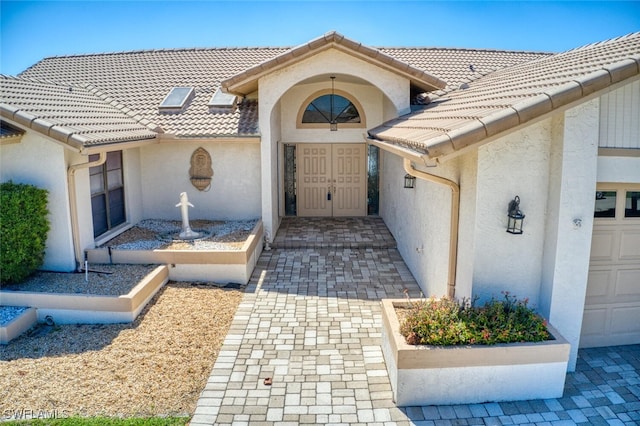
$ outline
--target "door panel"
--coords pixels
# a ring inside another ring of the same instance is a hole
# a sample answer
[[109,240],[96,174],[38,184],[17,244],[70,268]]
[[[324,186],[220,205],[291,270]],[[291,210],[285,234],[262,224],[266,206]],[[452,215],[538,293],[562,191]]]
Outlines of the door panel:
[[324,144],[300,144],[297,149],[297,164],[299,188],[298,206],[297,210],[298,216],[331,216],[332,212],[332,204],[327,195],[331,188],[331,146]]
[[366,215],[366,170],[365,166],[366,160],[366,155],[365,151],[366,145],[361,144],[334,145],[333,150],[333,158],[334,164],[333,173],[335,197],[333,208],[333,216],[362,216]]

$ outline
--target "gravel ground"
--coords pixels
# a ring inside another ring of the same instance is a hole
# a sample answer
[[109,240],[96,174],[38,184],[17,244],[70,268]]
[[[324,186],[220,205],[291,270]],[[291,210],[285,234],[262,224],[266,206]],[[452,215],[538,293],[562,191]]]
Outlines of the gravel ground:
[[89,264],[89,272],[85,277],[85,273],[66,273],[38,271],[22,283],[16,284],[3,285],[2,290],[75,294],[85,294],[114,296],[125,295],[146,276],[159,265],[132,265],[116,264],[112,265],[94,264]]
[[225,289],[209,285],[169,282],[152,300],[134,323],[109,325],[41,325],[6,345],[0,347],[0,414],[24,409],[36,412],[57,410],[65,415],[95,416],[100,415],[118,417],[164,415],[188,415],[192,414],[242,296],[242,291]]
[[29,308],[22,307],[0,306],[0,326],[4,326],[13,320],[13,319],[21,314]]
[[[176,240],[181,230],[181,221],[148,219],[140,222],[130,229],[104,244],[102,247],[110,247],[120,250],[144,250],[167,249],[208,250],[239,250],[257,223],[257,220],[233,221],[215,221],[199,220],[189,221],[193,231],[203,231],[211,235],[205,238],[187,242]],[[172,236],[175,241],[170,241]]]
[[[153,298],[132,324],[94,325],[40,325],[0,348],[0,421],[3,414],[23,410],[38,412],[56,411],[65,415],[122,417],[168,415],[189,415],[193,413],[200,393],[204,387],[242,296],[242,290],[224,289],[211,284],[170,282]],[[166,242],[158,239],[158,234],[180,232],[180,221],[145,220],[104,245],[122,249],[240,249],[257,221],[235,221],[231,222],[191,221],[192,230],[202,229],[212,233],[211,237],[195,242]],[[84,273],[37,272],[20,285],[3,286],[2,290],[14,290],[86,294],[125,295],[157,265],[107,265],[89,264],[88,283]],[[8,322],[19,313],[20,308],[2,307],[0,311],[0,323]]]

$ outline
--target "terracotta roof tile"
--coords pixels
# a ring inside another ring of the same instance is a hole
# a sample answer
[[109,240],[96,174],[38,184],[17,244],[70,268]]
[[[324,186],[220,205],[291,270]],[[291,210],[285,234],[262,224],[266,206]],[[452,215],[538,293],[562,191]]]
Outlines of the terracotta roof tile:
[[370,136],[380,140],[410,148],[419,153],[434,157],[443,156],[486,138],[515,127],[626,79],[640,74],[640,32],[626,36],[594,44],[551,56],[541,58],[497,71],[468,84],[466,89],[451,89],[437,97],[422,110],[388,122],[370,131]]
[[2,117],[13,120],[22,125],[79,148],[90,145],[148,139],[154,139],[157,134],[83,88],[57,84],[45,83],[32,80],[0,76],[0,113]]

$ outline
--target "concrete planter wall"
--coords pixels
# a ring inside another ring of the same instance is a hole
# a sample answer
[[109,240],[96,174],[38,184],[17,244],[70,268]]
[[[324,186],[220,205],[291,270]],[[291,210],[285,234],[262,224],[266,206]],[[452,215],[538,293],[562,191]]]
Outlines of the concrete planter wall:
[[72,323],[83,324],[126,323],[134,321],[150,300],[169,280],[169,271],[167,266],[163,265],[156,268],[136,285],[128,294],[117,296],[69,294],[59,293],[46,293],[15,291],[0,291],[0,299],[3,305],[31,307],[36,308],[38,321],[45,322],[47,316],[51,316],[56,324],[67,324]]
[[555,339],[543,342],[505,344],[486,346],[442,347],[408,345],[399,331],[400,326],[395,307],[407,307],[407,300],[382,300],[382,347],[390,379],[395,402],[398,406],[459,404],[553,398],[562,397],[570,348],[569,344],[552,326],[547,327]]
[[135,250],[98,248],[86,250],[89,263],[122,264],[164,264],[169,265],[169,279],[177,281],[212,281],[220,283],[234,283],[247,284],[263,248],[263,228],[262,221],[258,221],[240,250],[171,250],[167,249],[145,250]]
[[0,344],[6,344],[26,331],[34,325],[37,321],[37,314],[35,308],[28,308],[26,311],[19,315],[7,324],[0,325]]

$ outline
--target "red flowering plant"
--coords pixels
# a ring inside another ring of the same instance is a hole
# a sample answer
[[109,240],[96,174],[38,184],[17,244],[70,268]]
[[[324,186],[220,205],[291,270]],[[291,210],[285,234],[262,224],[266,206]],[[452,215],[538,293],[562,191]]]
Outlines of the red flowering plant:
[[479,298],[458,300],[445,297],[440,299],[431,298],[409,303],[409,307],[401,314],[401,324],[400,331],[410,345],[433,345],[442,346],[465,345],[490,345],[502,343],[545,341],[551,339],[544,319],[528,306],[528,299],[519,300],[507,292],[503,292],[504,299],[492,299],[481,306],[475,305]]

